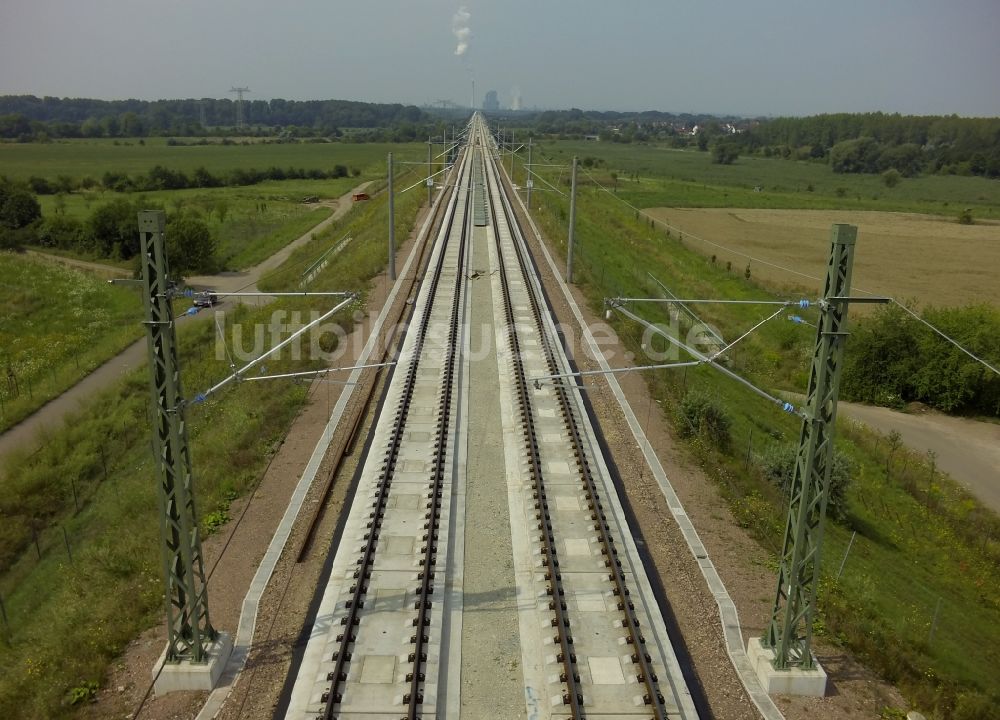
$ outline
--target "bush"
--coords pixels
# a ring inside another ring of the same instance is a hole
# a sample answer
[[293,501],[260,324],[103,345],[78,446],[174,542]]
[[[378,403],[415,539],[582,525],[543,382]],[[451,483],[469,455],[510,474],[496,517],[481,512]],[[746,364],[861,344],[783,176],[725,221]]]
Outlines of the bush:
[[729,452],[731,445],[731,420],[716,399],[701,391],[694,390],[687,392],[680,405],[680,433],[686,437],[700,437],[708,440],[723,452]]
[[209,273],[216,270],[216,240],[205,221],[191,211],[168,216],[166,231],[167,248],[170,259],[170,270],[172,274],[180,276],[196,272]]
[[44,221],[38,229],[38,241],[41,246],[67,249],[71,249],[82,245],[84,238],[84,231],[83,224],[74,218],[63,215],[57,215]]
[[[852,336],[847,344],[842,388],[845,398],[883,405],[897,405],[918,400],[947,413],[979,413],[1000,417],[1000,378],[933,332],[897,306],[891,305],[867,317],[854,320],[851,329]],[[1000,335],[1000,312],[988,304],[937,310],[929,307],[920,316],[974,353],[995,365],[1000,359],[994,339]]]
[[41,217],[41,212],[39,204],[33,193],[26,188],[0,179],[0,227],[16,230],[29,226]]
[[957,222],[964,225],[969,225],[973,224],[973,220],[971,208],[965,208],[958,213]]
[[28,185],[35,194],[40,195],[54,194],[56,191],[53,185],[45,177],[31,176],[28,180]]
[[882,180],[886,187],[892,188],[898,185],[902,176],[895,168],[890,168],[881,174]]
[[[797,446],[786,444],[776,444],[771,446],[756,458],[759,468],[767,480],[787,495],[790,491],[794,476],[797,457]],[[836,449],[833,454],[827,512],[832,517],[842,517],[846,510],[846,492],[851,482],[852,468],[849,458]]]
[[715,144],[712,149],[711,155],[713,163],[727,165],[732,164],[739,156],[739,148],[735,143],[724,141],[720,141]]

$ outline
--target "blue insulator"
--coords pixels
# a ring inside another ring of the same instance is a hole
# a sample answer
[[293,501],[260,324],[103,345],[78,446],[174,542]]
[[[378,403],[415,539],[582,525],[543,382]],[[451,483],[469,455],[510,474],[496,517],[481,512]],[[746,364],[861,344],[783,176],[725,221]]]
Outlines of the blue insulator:
[[802,308],[809,308],[811,304],[809,299],[801,299],[798,304]]
[[205,401],[206,397],[203,393],[198,393],[194,398],[192,402],[195,403],[200,403]]
[[782,409],[786,412],[790,413],[794,413],[795,409],[793,405],[791,403],[785,402],[783,405]]

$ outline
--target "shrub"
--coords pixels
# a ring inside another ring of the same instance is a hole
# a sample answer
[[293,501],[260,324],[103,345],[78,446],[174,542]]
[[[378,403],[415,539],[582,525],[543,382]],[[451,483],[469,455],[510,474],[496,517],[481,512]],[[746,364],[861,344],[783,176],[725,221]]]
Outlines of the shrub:
[[0,179],[0,226],[15,230],[29,226],[41,217],[41,212],[39,204],[33,193],[24,187],[10,183]]
[[739,156],[739,148],[735,143],[723,141],[719,141],[713,146],[711,155],[713,163],[726,165],[733,164]]
[[990,698],[979,692],[971,691],[959,695],[952,715],[953,720],[1000,720],[1000,698],[994,697]]
[[69,705],[73,706],[92,701],[95,699],[99,686],[97,682],[91,681],[87,681],[70,689],[67,695],[67,701]]
[[731,420],[716,399],[701,391],[693,390],[687,393],[681,402],[679,411],[681,416],[680,429],[682,436],[691,437],[695,436],[707,439],[719,449],[727,453],[731,446]]
[[[787,495],[789,493],[794,476],[797,457],[797,447],[789,444],[773,444],[756,458],[759,468],[767,480]],[[852,468],[850,461],[842,452],[834,450],[830,479],[829,497],[827,511],[831,517],[842,517],[846,509],[846,492],[851,480]]]
[[84,228],[82,223],[74,218],[63,215],[55,215],[42,223],[38,231],[38,243],[44,246],[68,249],[78,247],[83,243],[84,235]]
[[969,225],[973,224],[973,220],[971,208],[965,208],[958,213],[957,222],[960,224]]
[[881,174],[882,180],[886,187],[892,188],[898,185],[902,176],[895,168],[890,168]]
[[[842,388],[845,398],[884,405],[897,405],[912,401],[921,401],[945,412],[967,413],[971,412],[1000,416],[1000,378],[927,328],[897,306],[888,306],[867,317],[853,321],[846,354]],[[955,308],[924,310],[921,317],[988,362],[994,363],[998,360],[995,339],[1000,333],[1000,312],[986,304]]]

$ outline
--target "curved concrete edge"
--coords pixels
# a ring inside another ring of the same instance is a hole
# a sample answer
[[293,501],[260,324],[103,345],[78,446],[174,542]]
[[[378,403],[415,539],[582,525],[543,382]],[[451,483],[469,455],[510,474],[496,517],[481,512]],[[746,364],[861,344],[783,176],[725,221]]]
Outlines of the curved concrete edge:
[[[646,461],[662,492],[691,552],[698,564],[718,607],[727,651],[734,669],[754,705],[765,720],[784,720],[784,716],[762,687],[744,646],[738,612],[705,548],[664,471],[614,374],[605,374],[604,378],[615,397],[634,437],[642,451]],[[585,321],[581,312],[553,259],[533,219],[518,194],[517,200],[529,222],[544,256],[581,330],[591,354],[605,371],[611,370]]]
[[[261,599],[286,544],[304,501],[315,479],[322,461],[353,392],[362,370],[354,369],[332,412],[329,420],[292,495],[287,508],[258,567],[242,606],[232,654],[216,688],[212,691],[198,715],[196,720],[209,720],[218,714],[246,663],[253,639]],[[417,252],[430,229],[438,205],[445,193],[441,192],[431,207],[402,269],[397,278],[371,331],[357,364],[366,364],[375,346],[390,310],[417,256]]]

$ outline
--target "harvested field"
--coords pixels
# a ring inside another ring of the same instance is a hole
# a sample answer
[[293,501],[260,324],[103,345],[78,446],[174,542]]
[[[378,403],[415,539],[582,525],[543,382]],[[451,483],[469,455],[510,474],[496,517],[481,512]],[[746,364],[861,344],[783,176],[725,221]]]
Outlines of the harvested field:
[[[954,306],[987,301],[1000,305],[1000,295],[996,290],[996,278],[1000,276],[1000,223],[984,221],[974,225],[960,225],[951,218],[919,214],[859,211],[652,208],[645,212],[689,234],[733,249],[733,253],[703,242],[689,242],[690,247],[717,256],[720,263],[731,261],[735,272],[747,267],[744,253],[821,278],[826,269],[830,227],[834,222],[858,225],[859,234],[853,284],[858,289],[939,306]],[[802,286],[814,292],[818,286],[806,278],[758,263],[750,263],[754,279],[784,286]]]

